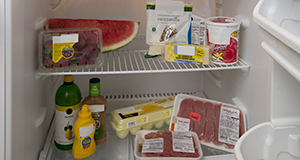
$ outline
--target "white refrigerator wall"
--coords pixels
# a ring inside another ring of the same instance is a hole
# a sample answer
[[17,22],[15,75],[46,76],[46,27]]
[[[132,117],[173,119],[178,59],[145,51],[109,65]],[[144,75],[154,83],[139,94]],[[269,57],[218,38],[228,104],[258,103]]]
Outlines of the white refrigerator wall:
[[5,9],[4,11],[5,5],[4,0],[0,0],[0,118],[0,141],[2,142],[0,146],[0,159],[4,159],[5,157],[5,22],[4,18],[5,16]]
[[[38,50],[38,31],[41,29],[40,20],[44,18],[54,17],[77,18],[118,19],[125,19],[141,22],[140,27],[139,34],[145,34],[146,22],[146,0],[111,0],[107,1],[93,0],[25,0],[7,0],[5,5],[7,9],[5,11],[7,42],[5,51],[6,69],[5,74],[6,88],[5,92],[6,100],[5,104],[6,110],[6,145],[7,149],[6,159],[37,159],[39,153],[43,146],[54,111],[54,95],[59,85],[62,84],[62,76],[52,76],[45,79],[37,79],[36,77]],[[261,39],[258,34],[258,27],[252,20],[252,11],[258,0],[222,0],[217,2],[223,5],[223,15],[228,16],[234,16],[238,15],[244,17],[249,20],[249,27],[241,29],[240,48],[240,56],[250,65],[250,69],[246,70],[215,71],[213,72],[187,72],[136,74],[102,75],[75,76],[75,81],[81,89],[83,97],[88,94],[88,81],[90,77],[98,76],[101,80],[101,93],[105,94],[116,93],[138,93],[190,91],[204,91],[209,98],[230,103],[234,97],[235,102],[241,102],[247,109],[249,127],[253,126],[259,123],[269,120],[270,82],[270,58],[262,52],[260,45]],[[203,1],[193,1],[196,7]],[[213,11],[209,14],[214,15]]]
[[41,16],[45,16],[50,13],[50,2],[46,1],[30,0],[26,1],[18,0],[5,0],[5,41],[6,45],[5,52],[5,112],[6,116],[5,127],[5,140],[6,150],[5,159],[37,159],[39,151],[42,149],[53,114],[53,109],[46,109],[48,99],[47,94],[50,88],[47,84],[48,79],[44,81],[38,80],[36,78],[36,71],[38,63],[37,58],[37,41],[37,36],[36,21]]
[[239,56],[247,62],[251,66],[247,71],[241,70],[233,70],[213,72],[220,84],[221,87],[217,87],[212,79],[208,77],[203,81],[205,94],[210,98],[230,103],[233,103],[232,98],[237,98],[247,109],[248,129],[262,122],[269,121],[270,111],[271,79],[271,58],[265,53],[261,47],[262,38],[259,34],[259,30],[257,24],[253,22],[252,17],[253,9],[259,0],[219,0],[218,2],[223,7],[223,16],[237,16],[243,20],[247,20],[249,21],[244,21],[240,30],[239,49]]

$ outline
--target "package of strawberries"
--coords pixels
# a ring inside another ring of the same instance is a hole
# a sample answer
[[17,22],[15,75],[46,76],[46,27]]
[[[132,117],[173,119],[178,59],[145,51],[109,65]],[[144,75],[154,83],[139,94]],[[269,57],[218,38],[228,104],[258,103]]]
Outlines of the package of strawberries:
[[80,29],[65,29],[45,30],[41,31],[39,35],[39,72],[58,71],[67,71],[75,69],[81,69],[101,66],[102,62],[101,54],[102,38],[101,30],[97,28],[84,28]]

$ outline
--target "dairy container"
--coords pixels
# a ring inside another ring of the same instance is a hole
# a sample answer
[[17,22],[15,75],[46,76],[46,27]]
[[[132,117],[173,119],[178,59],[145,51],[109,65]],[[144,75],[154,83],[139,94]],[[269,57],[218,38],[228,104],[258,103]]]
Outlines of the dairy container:
[[212,59],[213,63],[218,64],[226,64],[224,65],[230,64],[234,64],[238,61],[239,51],[239,37],[240,33],[239,31],[241,22],[239,19],[230,17],[211,17],[206,19],[208,45],[213,46],[214,48],[212,55]]

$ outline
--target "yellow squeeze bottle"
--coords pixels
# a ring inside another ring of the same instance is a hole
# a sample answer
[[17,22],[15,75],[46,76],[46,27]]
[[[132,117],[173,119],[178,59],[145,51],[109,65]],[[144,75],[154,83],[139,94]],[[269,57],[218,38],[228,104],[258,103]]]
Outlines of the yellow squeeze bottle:
[[94,135],[96,127],[95,121],[94,120],[91,115],[91,111],[88,109],[88,105],[83,105],[81,110],[78,113],[78,118],[75,123],[73,129],[75,137],[74,143],[72,149],[72,153],[75,159],[79,159],[87,157],[91,155],[95,152],[96,148],[96,144],[94,139]]

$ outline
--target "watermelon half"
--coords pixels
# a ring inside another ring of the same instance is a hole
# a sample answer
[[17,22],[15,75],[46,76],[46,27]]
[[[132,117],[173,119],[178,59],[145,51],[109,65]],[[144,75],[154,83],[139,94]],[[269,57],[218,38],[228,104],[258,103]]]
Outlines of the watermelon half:
[[45,27],[47,29],[53,29],[74,28],[97,28],[101,29],[103,41],[102,52],[106,52],[110,51],[115,50],[124,46],[131,42],[136,36],[138,32],[139,28],[139,22],[120,20],[108,20],[86,19],[68,19],[55,18],[51,19],[48,19],[48,20]]

